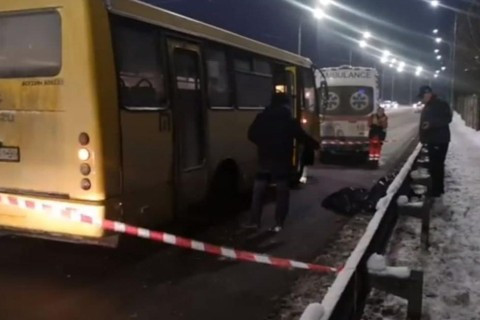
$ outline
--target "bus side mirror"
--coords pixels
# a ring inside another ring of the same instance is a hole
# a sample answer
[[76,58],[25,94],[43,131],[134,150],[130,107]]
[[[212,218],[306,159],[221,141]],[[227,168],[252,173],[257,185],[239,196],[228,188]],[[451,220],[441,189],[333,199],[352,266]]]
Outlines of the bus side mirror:
[[320,111],[323,112],[327,109],[329,100],[329,90],[328,85],[326,81],[322,81],[320,84],[319,92],[320,100]]

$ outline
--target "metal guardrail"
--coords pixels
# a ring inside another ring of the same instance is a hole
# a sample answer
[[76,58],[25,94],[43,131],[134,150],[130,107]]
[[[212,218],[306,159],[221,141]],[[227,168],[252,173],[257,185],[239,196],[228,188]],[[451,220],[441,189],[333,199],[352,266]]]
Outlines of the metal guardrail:
[[367,269],[367,261],[372,254],[377,253],[384,254],[390,238],[395,226],[398,217],[396,201],[393,201],[404,187],[408,186],[410,182],[409,174],[422,148],[419,143],[394,180],[388,188],[386,196],[379,201],[377,205],[377,211],[370,222],[363,236],[348,259],[344,268],[339,274],[325,296],[321,304],[315,303],[307,307],[300,320],[356,320],[361,318],[366,300],[371,288],[370,278]]

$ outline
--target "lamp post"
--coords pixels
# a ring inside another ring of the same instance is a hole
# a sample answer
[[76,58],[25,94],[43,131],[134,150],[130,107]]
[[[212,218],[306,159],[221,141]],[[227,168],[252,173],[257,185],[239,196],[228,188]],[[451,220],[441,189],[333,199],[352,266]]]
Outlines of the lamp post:
[[[330,4],[331,0],[319,0],[320,6],[314,9],[312,13],[314,18],[317,20],[321,20],[325,17],[326,13],[325,11],[327,6]],[[303,25],[304,21],[301,16],[299,23],[298,32],[297,52],[300,56],[302,53],[302,45]]]

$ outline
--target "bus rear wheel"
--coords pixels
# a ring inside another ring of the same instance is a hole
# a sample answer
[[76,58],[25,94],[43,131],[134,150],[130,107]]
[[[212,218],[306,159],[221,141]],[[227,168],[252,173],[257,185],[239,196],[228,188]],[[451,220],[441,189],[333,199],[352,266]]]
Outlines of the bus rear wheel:
[[226,163],[220,166],[213,178],[209,194],[208,201],[210,211],[209,215],[213,217],[226,217],[234,215],[238,211],[240,195],[239,188],[239,172],[236,166],[237,165]]

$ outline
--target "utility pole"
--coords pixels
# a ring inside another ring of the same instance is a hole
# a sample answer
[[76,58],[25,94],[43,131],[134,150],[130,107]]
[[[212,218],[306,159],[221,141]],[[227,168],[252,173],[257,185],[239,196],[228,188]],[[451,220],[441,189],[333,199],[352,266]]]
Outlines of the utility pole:
[[451,108],[454,108],[455,102],[455,87],[456,65],[456,56],[457,42],[458,20],[458,12],[455,12],[454,29],[454,34],[453,49],[451,49],[452,53],[451,54],[452,67],[451,74],[452,74],[451,78],[450,99],[450,104]]
[[302,18],[300,18],[298,30],[298,38],[297,51],[298,55],[301,55],[302,51],[302,36],[303,22]]
[[391,100],[393,103],[394,99],[395,83],[395,72],[392,71],[392,79],[391,94]]

